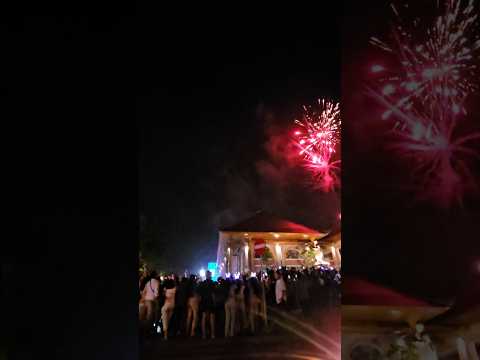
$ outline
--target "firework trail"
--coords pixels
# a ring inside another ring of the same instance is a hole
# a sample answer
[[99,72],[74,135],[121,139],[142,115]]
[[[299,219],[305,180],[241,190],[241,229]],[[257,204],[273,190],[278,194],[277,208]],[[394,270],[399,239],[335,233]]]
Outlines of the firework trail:
[[465,159],[466,156],[478,157],[478,153],[468,147],[470,141],[480,138],[480,133],[459,136],[459,126],[464,123],[468,114],[464,105],[467,97],[477,91],[478,87],[476,74],[480,41],[476,33],[478,22],[473,0],[469,0],[465,7],[462,0],[447,0],[444,5],[437,4],[437,11],[440,13],[432,23],[425,23],[416,18],[407,27],[400,15],[400,11],[392,5],[397,21],[392,34],[392,46],[376,38],[371,38],[371,43],[390,54],[395,64],[391,68],[376,63],[371,69],[376,78],[377,90],[369,89],[369,93],[385,108],[382,119],[393,119],[395,140],[393,147],[401,156],[413,159],[415,163],[413,174],[419,184],[422,194],[438,199],[443,204],[448,205],[453,201],[459,201],[466,185],[472,178]]
[[333,161],[336,147],[340,140],[340,125],[341,125],[339,104],[320,99],[318,102],[318,109],[304,106],[304,111],[302,120],[294,120],[298,128],[295,132],[295,141],[300,149],[299,155],[305,159],[307,166],[312,172],[316,185],[326,191],[332,190],[339,182],[340,160]]

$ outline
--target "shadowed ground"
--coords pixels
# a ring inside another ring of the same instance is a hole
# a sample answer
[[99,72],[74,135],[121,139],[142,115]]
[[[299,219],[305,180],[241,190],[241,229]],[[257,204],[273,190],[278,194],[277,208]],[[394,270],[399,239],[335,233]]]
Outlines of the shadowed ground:
[[310,360],[339,358],[340,351],[339,344],[340,317],[338,309],[331,309],[318,312],[307,319],[293,314],[288,315],[272,314],[270,318],[274,328],[272,332],[259,334],[252,336],[239,336],[232,338],[220,338],[213,340],[203,340],[199,338],[189,339],[179,338],[166,341],[157,338],[142,346],[141,360],[166,359],[212,360],[221,359],[301,359]]

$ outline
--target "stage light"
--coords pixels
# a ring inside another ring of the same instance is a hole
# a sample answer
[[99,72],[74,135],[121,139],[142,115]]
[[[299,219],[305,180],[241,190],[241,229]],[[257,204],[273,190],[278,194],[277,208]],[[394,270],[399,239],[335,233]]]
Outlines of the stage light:
[[206,273],[205,269],[202,268],[199,272],[200,277],[205,278],[206,274]]

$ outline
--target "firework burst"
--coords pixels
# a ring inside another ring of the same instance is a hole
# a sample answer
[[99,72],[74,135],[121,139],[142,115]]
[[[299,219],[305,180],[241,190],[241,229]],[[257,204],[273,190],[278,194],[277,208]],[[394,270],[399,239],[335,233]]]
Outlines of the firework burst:
[[305,159],[307,166],[312,172],[315,181],[314,183],[327,192],[340,182],[338,175],[340,168],[340,160],[332,161],[340,138],[340,127],[341,123],[339,105],[338,103],[333,103],[322,99],[318,101],[318,108],[308,107],[304,106],[304,111],[302,120],[294,120],[298,128],[295,132],[296,143],[300,149],[299,155]]
[[470,0],[465,8],[461,6],[462,0],[447,0],[443,6],[437,5],[437,10],[444,13],[437,17],[433,24],[426,24],[417,18],[409,24],[405,25],[396,6],[391,5],[398,21],[393,31],[393,43],[389,45],[375,37],[370,40],[372,44],[387,52],[396,56],[396,65],[393,70],[378,64],[372,66],[371,71],[379,75],[379,79],[383,84],[382,92],[384,96],[395,97],[397,106],[408,110],[419,103],[428,103],[434,101],[441,101],[447,103],[454,113],[467,112],[463,105],[466,97],[478,88],[477,83],[471,81],[476,78],[478,66],[476,62],[480,48],[480,41],[476,32],[478,14],[475,12],[474,1]]
[[462,7],[462,0],[447,0],[444,6],[437,5],[437,9],[443,12],[430,24],[425,24],[418,19],[411,22],[410,27],[405,26],[396,7],[392,5],[398,22],[393,31],[393,46],[372,37],[371,43],[392,55],[395,65],[392,70],[381,65],[373,65],[371,70],[376,76],[378,90],[368,90],[384,108],[382,119],[393,119],[395,140],[393,146],[401,156],[412,158],[415,164],[413,174],[420,184],[422,193],[431,195],[448,205],[455,200],[460,200],[465,185],[472,177],[466,165],[465,156],[478,157],[478,153],[467,146],[471,140],[480,138],[480,134],[459,135],[458,127],[465,120],[467,113],[464,105],[466,98],[478,89],[475,75],[477,70],[478,52],[480,48],[480,41],[474,32],[477,26],[477,17],[472,0]]

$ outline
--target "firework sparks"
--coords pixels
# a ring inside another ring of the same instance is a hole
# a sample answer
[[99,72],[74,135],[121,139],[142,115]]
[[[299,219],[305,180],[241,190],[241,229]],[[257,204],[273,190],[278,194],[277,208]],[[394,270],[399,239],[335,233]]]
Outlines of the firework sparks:
[[477,84],[471,81],[476,78],[477,72],[476,61],[480,47],[480,40],[474,32],[478,26],[477,19],[478,15],[475,11],[474,0],[469,0],[467,7],[461,7],[462,0],[447,0],[444,6],[438,6],[438,11],[443,11],[442,15],[438,16],[432,25],[424,23],[418,19],[413,20],[408,28],[404,23],[397,8],[391,5],[397,18],[397,24],[394,28],[392,46],[374,37],[370,40],[372,44],[389,53],[397,56],[397,65],[394,70],[378,64],[372,66],[371,71],[379,76],[379,80],[383,83],[383,95],[396,97],[396,105],[401,108],[408,109],[419,103],[427,103],[433,101],[447,102],[455,113],[467,112],[462,105],[466,97],[477,89]]
[[335,149],[339,142],[340,136],[340,127],[341,123],[339,105],[338,103],[333,103],[322,99],[318,101],[319,109],[304,106],[304,112],[302,120],[294,120],[299,129],[295,131],[296,141],[300,149],[299,155],[303,157],[306,161],[308,168],[311,169],[317,185],[327,191],[332,189],[339,181],[338,175],[340,160],[332,161],[335,151]]
[[374,96],[385,109],[382,115],[382,120],[393,119],[394,123],[393,131],[396,136],[396,140],[393,146],[401,156],[412,158],[415,162],[413,174],[420,182],[422,192],[428,192],[446,204],[459,199],[467,179],[471,177],[464,160],[465,155],[478,157],[478,153],[467,147],[469,141],[480,138],[480,134],[458,136],[458,127],[467,114],[464,104],[466,98],[477,90],[477,84],[470,80],[475,79],[480,41],[474,31],[478,25],[472,0],[463,8],[461,0],[448,0],[443,7],[438,6],[438,10],[444,12],[431,24],[423,24],[419,19],[415,19],[408,28],[404,25],[396,7],[392,6],[399,24],[393,30],[393,45],[389,45],[377,38],[372,38],[371,43],[392,55],[396,64],[392,69],[375,63],[370,70],[377,80],[378,90],[370,90],[370,94]]

